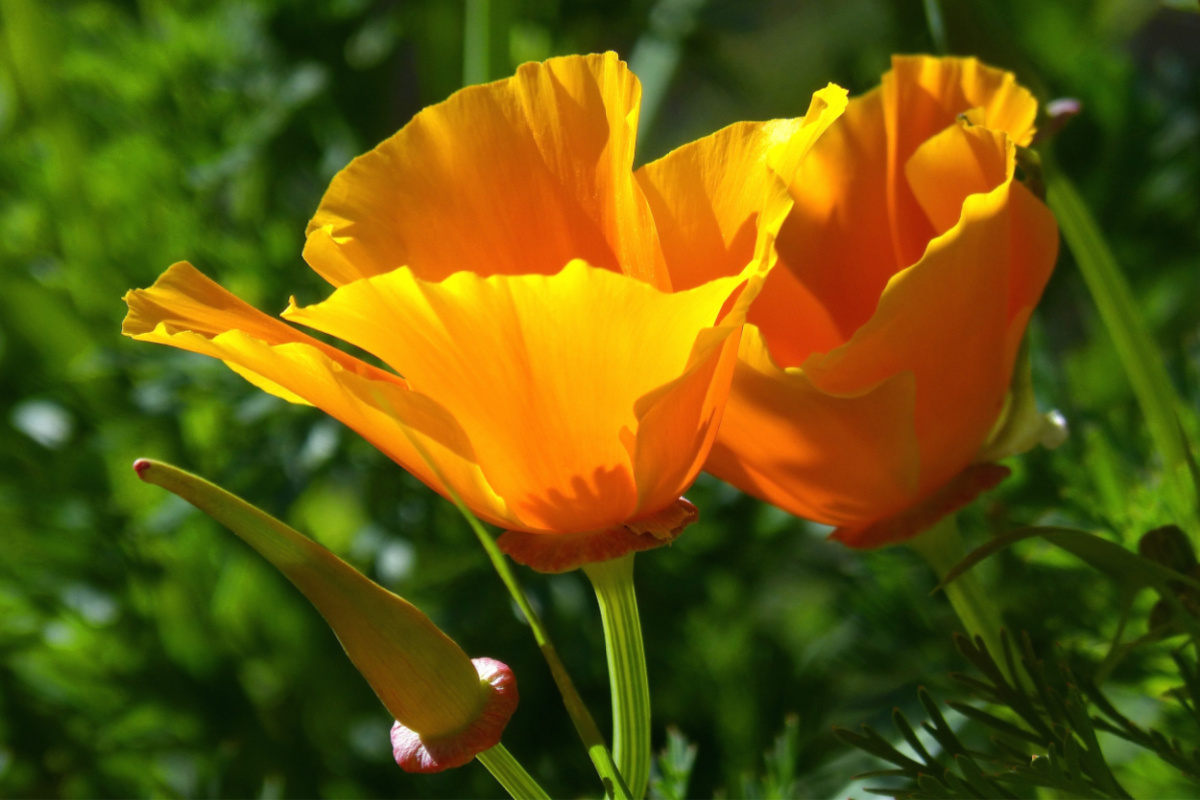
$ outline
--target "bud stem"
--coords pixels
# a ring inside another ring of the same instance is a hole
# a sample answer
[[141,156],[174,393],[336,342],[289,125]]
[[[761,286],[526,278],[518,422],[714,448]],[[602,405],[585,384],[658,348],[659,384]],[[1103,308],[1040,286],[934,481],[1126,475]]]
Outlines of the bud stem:
[[479,753],[475,756],[490,772],[514,800],[550,800],[548,795],[501,743],[498,743],[491,748]]
[[[405,430],[406,437],[443,485],[449,497],[469,524],[509,592],[527,620],[559,690],[565,706],[605,788],[605,796],[611,800],[632,800],[629,790],[598,727],[579,694],[557,652],[543,623],[532,607],[495,540],[444,478],[420,441]],[[384,398],[381,404],[382,408],[390,408]]]
[[583,569],[593,584],[600,608],[604,628],[613,707],[613,752],[618,768],[627,781],[634,800],[644,797],[649,778],[651,749],[650,736],[651,727],[650,700],[641,627],[633,581],[633,552],[619,558],[584,565]]
[[463,505],[455,501],[472,528],[500,577],[532,628],[537,643],[550,669],[571,718],[606,789],[606,796],[618,800],[634,800],[599,729],[577,690],[541,620],[532,607],[504,555],[476,517]]

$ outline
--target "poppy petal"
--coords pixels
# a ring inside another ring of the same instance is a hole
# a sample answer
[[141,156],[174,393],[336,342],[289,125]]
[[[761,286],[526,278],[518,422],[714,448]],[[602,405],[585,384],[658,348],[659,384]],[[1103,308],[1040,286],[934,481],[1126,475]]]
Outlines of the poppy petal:
[[[834,393],[860,392],[904,371],[912,371],[918,386],[914,421],[921,448],[921,480],[922,494],[944,483],[970,463],[1001,412],[1020,338],[1017,314],[1026,313],[1041,292],[1057,251],[1057,234],[1052,215],[1034,199],[1022,185],[1009,182],[987,194],[975,194],[965,200],[960,220],[951,230],[931,242],[922,261],[892,278],[880,301],[877,313],[847,344],[827,356],[811,358],[804,368],[819,388]],[[1009,297],[1009,303],[996,303],[996,297]]]
[[897,132],[904,131],[897,153],[910,154],[919,143],[945,128],[961,113],[966,113],[974,124],[1005,133],[1019,146],[1028,146],[1034,137],[1037,102],[1031,93],[1018,83],[1012,72],[987,66],[975,58],[953,58],[922,56],[892,56],[892,71],[884,79],[885,84],[892,83],[894,89],[891,121]]
[[840,527],[829,536],[855,549],[872,549],[908,540],[929,529],[942,518],[968,505],[982,493],[995,487],[1012,472],[1008,467],[991,463],[983,463],[969,466],[922,501],[894,515],[872,523]]
[[126,297],[130,310],[123,327],[124,334],[141,341],[151,341],[218,358],[259,387],[294,402],[317,406],[354,430],[437,491],[447,495],[445,488],[410,440],[412,436],[429,451],[442,473],[490,522],[513,524],[504,503],[488,486],[475,462],[470,440],[448,412],[427,397],[409,390],[402,378],[347,355],[251,307],[185,263],[173,265],[150,289],[131,291]]
[[934,233],[914,197],[905,177],[905,166],[912,155],[925,141],[954,123],[959,114],[965,114],[972,123],[997,131],[1005,131],[1015,144],[1026,145],[1032,140],[1037,105],[1031,94],[1017,83],[1012,73],[988,67],[973,58],[936,58],[924,56],[894,56],[891,69],[882,79],[884,115],[888,139],[888,195],[890,203],[892,239],[898,266],[907,266],[917,261]]
[[676,149],[666,156],[639,169],[636,176],[652,210],[674,289],[688,289],[719,277],[738,274],[756,258],[766,266],[770,256],[770,246],[792,204],[787,189],[793,175],[815,143],[846,107],[846,91],[832,85],[814,94],[806,117],[758,123],[740,122]]
[[635,410],[638,422],[633,461],[639,512],[654,511],[664,507],[695,480],[716,437],[737,358],[739,337],[744,314],[734,323],[727,322],[720,327],[706,330],[697,341],[697,356],[682,376],[638,400]]
[[[722,308],[746,279],[736,275],[684,292],[664,293],[638,280],[574,260],[556,275],[491,276],[457,273],[438,283],[422,281],[405,268],[340,287],[326,302],[304,308],[290,307],[284,316],[364,348],[403,374],[412,388],[438,401],[466,429],[484,475],[521,521],[520,529],[565,532],[597,530],[626,522],[640,510],[631,452],[639,428],[634,406],[640,397],[686,374],[701,336],[718,322]],[[675,487],[674,498],[686,487]]]
[[638,80],[613,52],[601,55],[563,57],[521,66],[512,78],[459,91],[446,101],[421,111],[400,131],[335,176],[308,228],[305,258],[313,268],[336,286],[406,266],[423,280],[436,281],[462,269],[477,274],[555,274],[574,257],[666,287],[652,217],[631,175],[641,90]]
[[776,241],[780,261],[751,312],[749,320],[759,326],[777,363],[784,367],[798,366],[813,352],[828,352],[844,342],[874,313],[880,293],[898,268],[887,231],[890,227],[886,188],[886,137],[881,93],[877,90],[850,100],[845,112],[818,141],[793,178],[791,192],[795,204]]
[[959,222],[964,200],[970,195],[988,192],[1006,181],[1011,171],[1014,154],[1004,133],[960,122],[953,124],[923,143],[909,159],[905,167],[905,175],[914,196],[939,236]]
[[781,369],[772,360],[765,341],[755,326],[747,325],[743,332],[740,356],[721,428],[706,467],[711,473],[799,516],[836,526],[876,515],[880,508],[900,509],[916,499],[919,449],[912,422],[916,386],[911,373],[903,372],[857,394],[839,396],[819,390],[800,368]]
[[[402,382],[399,378],[339,351],[252,307],[195,269],[189,262],[178,262],[167,269],[149,289],[130,290],[124,298],[129,310],[122,324],[122,333],[135,339],[144,338],[162,324],[165,332],[192,331],[209,338],[230,330],[239,330],[267,344],[299,343],[316,349],[344,369],[372,380]],[[235,364],[227,362],[229,366],[259,388],[294,403],[309,404],[306,400],[278,384]]]

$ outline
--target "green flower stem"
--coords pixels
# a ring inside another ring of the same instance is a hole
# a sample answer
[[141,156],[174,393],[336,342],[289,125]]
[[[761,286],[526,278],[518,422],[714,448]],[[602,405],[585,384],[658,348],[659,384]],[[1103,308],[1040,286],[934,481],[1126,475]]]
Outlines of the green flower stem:
[[651,750],[650,735],[650,699],[642,634],[633,581],[633,552],[619,558],[585,565],[583,569],[593,584],[599,604],[604,628],[613,707],[613,751],[618,768],[626,778],[634,800],[644,797],[649,779]]
[[463,51],[463,85],[467,86],[485,83],[489,80],[491,27],[490,22],[490,0],[466,0]]
[[940,55],[945,55],[949,53],[949,48],[945,24],[939,0],[923,0],[924,11],[928,30],[936,51]]
[[[989,599],[974,569],[970,569],[942,588],[970,637],[981,637],[988,650],[1006,677],[1011,681],[1001,643],[1000,632],[1002,625],[999,613]],[[934,570],[940,580],[944,579],[951,569],[966,556],[965,550],[954,514],[949,514],[908,543]]]
[[561,694],[568,712],[606,789],[607,795],[618,800],[634,800],[599,729],[573,683],[552,642],[544,625],[530,604],[503,554],[479,521],[466,507],[455,500],[487,553],[494,567],[527,620]]
[[514,800],[550,800],[548,795],[501,743],[498,743],[491,748],[479,753],[475,756],[490,772]]
[[648,24],[635,43],[628,60],[632,72],[638,76],[642,84],[641,103],[639,115],[638,142],[644,141],[657,116],[682,57],[687,39],[698,28],[696,20],[708,0],[659,0],[647,16]]

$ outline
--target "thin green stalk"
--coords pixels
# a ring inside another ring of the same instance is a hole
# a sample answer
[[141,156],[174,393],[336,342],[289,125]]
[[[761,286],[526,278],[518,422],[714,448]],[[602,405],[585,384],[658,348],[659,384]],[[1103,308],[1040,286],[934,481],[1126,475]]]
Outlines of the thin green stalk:
[[533,609],[513,573],[511,567],[492,538],[473,514],[455,498],[455,502],[469,523],[508,590],[527,620],[561,694],[568,712],[605,786],[608,796],[621,800],[633,800],[630,790],[615,762],[599,729],[579,694],[556,650],[543,623]]
[[[943,586],[943,590],[970,637],[980,636],[994,660],[1011,682],[1015,677],[1008,674],[1000,637],[1002,622],[998,611],[990,601],[974,569],[969,569],[951,582]],[[909,546],[919,554],[934,570],[940,582],[966,554],[955,516],[951,514],[944,517],[932,527],[908,542]]]
[[498,743],[491,748],[479,753],[475,756],[497,780],[514,800],[550,800],[548,795],[501,743]]
[[630,68],[640,79],[642,86],[642,98],[639,120],[638,141],[642,142],[651,128],[660,110],[683,53],[683,45],[696,27],[696,18],[707,0],[659,0],[651,10],[646,30],[640,35],[634,46],[629,60]]
[[928,28],[934,47],[939,55],[944,55],[949,52],[948,43],[944,21],[939,0],[923,0],[924,10]]
[[619,769],[626,778],[634,800],[644,797],[649,778],[651,752],[650,733],[651,728],[650,703],[643,640],[633,581],[633,552],[617,559],[585,565],[583,569],[593,584],[599,603],[604,629],[613,708],[613,753]]
[[[605,788],[606,796],[615,800],[632,800],[629,790],[597,725],[583,701],[558,654],[543,623],[532,607],[506,559],[491,536],[445,478],[423,444],[401,425],[400,430],[442,484],[451,500],[466,520],[480,542],[501,579],[528,622],[562,697],[566,708]],[[376,393],[375,397],[382,407],[390,410],[390,404],[382,394]]]
[[1129,379],[1162,462],[1170,507],[1179,523],[1190,529],[1193,536],[1200,532],[1196,503],[1200,496],[1200,479],[1177,414],[1179,402],[1157,348],[1147,328],[1129,284],[1125,279],[1097,223],[1070,180],[1060,169],[1048,163],[1045,173],[1048,203],[1058,220],[1063,236],[1072,252]]
[[470,86],[487,82],[490,77],[490,44],[491,36],[490,13],[490,0],[466,0],[465,8],[463,62],[463,85]]

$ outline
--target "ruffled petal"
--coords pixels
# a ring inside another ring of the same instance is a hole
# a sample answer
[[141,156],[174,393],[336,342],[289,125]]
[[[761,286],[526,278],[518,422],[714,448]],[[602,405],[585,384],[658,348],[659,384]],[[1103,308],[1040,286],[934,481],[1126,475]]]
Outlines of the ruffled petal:
[[[129,310],[122,324],[122,333],[133,338],[161,341],[161,337],[150,336],[160,324],[166,334],[190,330],[210,339],[229,330],[239,330],[267,344],[299,343],[316,349],[342,368],[371,380],[404,383],[399,378],[339,351],[252,307],[198,271],[189,262],[178,262],[166,270],[149,289],[130,290],[124,298]],[[226,362],[229,367],[260,388],[292,403],[309,404],[305,399],[239,364]]]
[[835,393],[861,392],[892,376],[910,370],[918,385],[914,422],[921,449],[921,491],[922,495],[946,482],[971,462],[1002,410],[1025,319],[1045,284],[1056,255],[1057,231],[1051,214],[1020,184],[1010,181],[988,193],[972,195],[964,202],[960,220],[949,232],[931,242],[922,261],[892,278],[880,301],[877,313],[846,345],[824,357],[814,357],[803,367],[818,388]]
[[913,147],[901,146],[898,152],[903,156],[913,151],[918,144],[949,125],[961,113],[969,114],[973,124],[1006,133],[1018,146],[1029,146],[1035,133],[1037,101],[1028,90],[1020,85],[1012,72],[987,66],[975,58],[956,58],[921,56],[893,56],[891,76],[897,91],[892,109],[896,115],[890,118],[897,131],[904,130],[902,143],[913,142]]
[[[341,287],[323,304],[285,311],[285,316],[364,348],[403,374],[413,389],[436,399],[466,430],[487,480],[522,522],[514,528],[563,532],[591,531],[624,523],[638,513],[656,510],[640,507],[632,452],[636,449],[639,423],[635,408],[639,398],[685,375],[709,341],[707,332],[720,320],[722,308],[745,280],[742,276],[722,279],[686,292],[663,293],[644,282],[574,261],[556,275],[491,276],[458,273],[439,283],[422,281],[405,268]],[[676,443],[683,453],[696,446],[694,437]],[[686,486],[675,486],[672,501]]]
[[760,328],[777,363],[784,367],[798,366],[814,352],[827,352],[846,341],[874,313],[880,293],[898,268],[892,251],[887,196],[887,150],[881,91],[877,90],[850,100],[844,114],[826,131],[797,170],[790,187],[795,204],[776,241],[780,262],[751,312],[750,320]]
[[692,288],[713,279],[737,274],[757,258],[764,266],[771,257],[771,245],[792,204],[787,189],[796,170],[815,143],[846,107],[846,91],[833,85],[814,94],[808,113],[802,118],[756,123],[737,123],[677,149],[666,156],[639,169],[636,176],[652,210],[674,289]]
[[169,269],[151,289],[131,291],[126,297],[130,310],[122,331],[136,340],[160,343],[220,359],[255,384],[286,399],[316,406],[353,429],[436,491],[449,496],[443,478],[479,514],[495,524],[510,525],[514,522],[503,501],[491,490],[475,462],[472,445],[461,427],[443,407],[409,388],[401,378],[360,361],[252,308],[183,262]]
[[740,356],[719,435],[706,465],[708,472],[792,513],[831,525],[842,525],[877,516],[881,509],[901,509],[916,499],[919,449],[913,425],[915,382],[911,373],[899,373],[860,393],[840,396],[821,391],[799,368],[783,369],[774,363],[760,332],[750,324],[743,331]]
[[888,140],[888,195],[891,205],[892,240],[898,267],[909,266],[920,258],[934,232],[907,184],[904,171],[909,159],[924,142],[954,123],[959,114],[965,114],[972,123],[992,130],[1005,132],[1014,143],[1027,146],[1032,139],[1037,105],[1031,94],[1017,83],[1012,73],[988,67],[973,58],[936,58],[924,56],[894,56],[892,70],[882,78],[882,93]]
[[914,196],[938,235],[943,234],[959,222],[965,198],[973,194],[985,193],[1005,182],[1011,170],[1010,162],[1013,157],[1004,134],[964,122],[951,125],[922,144],[905,164],[905,175]]
[[666,287],[653,221],[631,174],[641,85],[614,53],[582,57],[574,56],[523,65],[513,78],[464,89],[442,103],[421,111],[403,129],[336,175],[308,228],[305,258],[315,270],[336,286],[406,266],[422,279],[435,282],[458,270],[482,275],[555,274],[574,257]]
[[942,518],[967,506],[981,494],[995,487],[1012,472],[1008,467],[992,463],[981,463],[970,466],[944,484],[938,487],[922,501],[902,510],[897,514],[865,524],[854,524],[837,528],[830,537],[856,549],[873,549],[909,540],[928,530]]
[[764,275],[753,263],[742,272],[746,281],[731,308],[724,315],[717,326],[703,330],[696,339],[687,367],[682,375],[639,398],[634,409],[638,421],[633,453],[633,468],[639,495],[637,517],[668,507],[697,477],[716,438],[738,356],[739,342],[747,311],[762,289]]
[[854,99],[800,165],[790,186],[795,205],[776,242],[780,260],[751,312],[722,427],[707,466],[713,473],[797,514],[839,526],[842,537],[870,547],[889,542],[981,488],[983,471],[966,473],[1000,413],[1025,325],[1052,269],[1057,250],[1056,227],[1050,212],[1013,178],[1015,145],[1031,141],[1037,104],[1009,73],[984,67],[974,59],[896,58],[880,89]]

